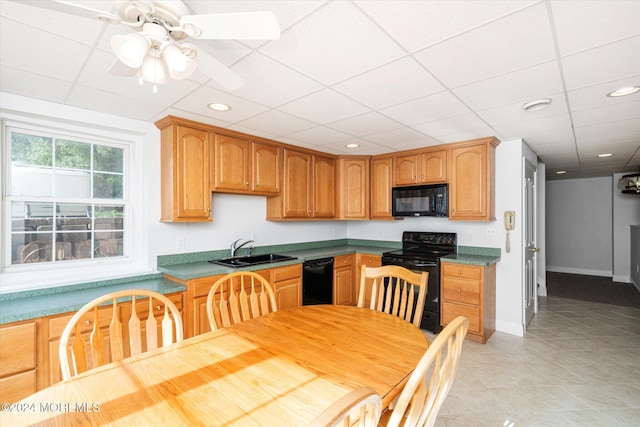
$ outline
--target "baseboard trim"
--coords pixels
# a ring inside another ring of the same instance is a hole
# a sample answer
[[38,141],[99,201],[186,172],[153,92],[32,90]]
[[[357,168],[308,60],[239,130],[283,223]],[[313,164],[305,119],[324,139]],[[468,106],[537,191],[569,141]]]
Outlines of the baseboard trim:
[[597,270],[577,268],[557,266],[552,266],[546,265],[546,271],[553,272],[565,273],[585,275],[593,276],[608,277],[612,277],[612,270]]
[[505,333],[521,337],[524,336],[524,333],[522,325],[515,324],[510,322],[505,322],[496,320],[496,331]]
[[632,283],[631,280],[631,276],[629,275],[623,276],[625,275],[614,275],[612,279],[614,282],[623,283]]

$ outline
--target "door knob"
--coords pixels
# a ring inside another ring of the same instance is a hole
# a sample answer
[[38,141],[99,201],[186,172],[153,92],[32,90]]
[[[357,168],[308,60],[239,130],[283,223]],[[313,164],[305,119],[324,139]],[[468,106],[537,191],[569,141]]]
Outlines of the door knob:
[[528,249],[532,252],[540,252],[540,248],[530,248]]

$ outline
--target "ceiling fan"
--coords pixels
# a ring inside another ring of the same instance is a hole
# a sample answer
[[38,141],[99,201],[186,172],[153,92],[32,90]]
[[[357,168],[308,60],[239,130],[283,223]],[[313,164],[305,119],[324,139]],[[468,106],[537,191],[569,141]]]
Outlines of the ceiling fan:
[[206,75],[227,89],[232,90],[240,87],[245,83],[242,78],[213,57],[198,49],[196,45],[182,41],[187,38],[198,39],[271,40],[280,38],[279,24],[274,14],[270,12],[254,12],[193,15],[181,0],[114,0],[114,13],[90,8],[81,4],[58,0],[29,0],[21,2],[38,7],[86,18],[98,19],[111,24],[121,24],[132,28],[135,32],[125,35],[114,35],[111,40],[111,46],[118,59],[110,68],[109,73],[124,76],[132,76],[137,75],[141,84],[145,81],[152,83],[156,93],[156,84],[168,83],[169,79],[180,80],[189,77],[197,67]]

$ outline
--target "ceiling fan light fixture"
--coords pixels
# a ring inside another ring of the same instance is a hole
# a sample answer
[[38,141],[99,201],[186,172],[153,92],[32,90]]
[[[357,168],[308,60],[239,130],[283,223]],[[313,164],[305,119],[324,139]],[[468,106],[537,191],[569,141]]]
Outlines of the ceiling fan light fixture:
[[150,41],[146,36],[140,33],[133,33],[126,35],[114,35],[111,39],[111,46],[118,59],[126,65],[132,68],[137,68],[141,66],[150,47]]
[[191,58],[183,53],[183,52],[179,47],[174,44],[169,44],[162,50],[162,57],[167,66],[168,72],[172,79],[177,80],[181,80],[187,78],[195,71],[196,65],[195,61]]
[[542,98],[532,101],[528,102],[522,105],[523,110],[528,111],[535,111],[543,109],[549,106],[553,99],[549,98]]
[[164,64],[160,57],[156,57],[150,53],[145,56],[140,69],[140,76],[144,80],[151,83],[156,84],[166,84],[168,80]]

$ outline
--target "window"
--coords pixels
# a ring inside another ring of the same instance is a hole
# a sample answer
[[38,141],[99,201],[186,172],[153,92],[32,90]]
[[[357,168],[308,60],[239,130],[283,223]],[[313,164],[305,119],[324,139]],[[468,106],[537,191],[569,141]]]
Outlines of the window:
[[7,193],[5,210],[10,218],[10,224],[6,226],[5,246],[10,254],[10,259],[5,258],[4,265],[15,267],[38,264],[49,266],[65,263],[69,264],[127,257],[129,235],[128,231],[127,174],[129,151],[129,144],[107,141],[92,140],[80,135],[59,134],[43,129],[6,126],[7,154]]

